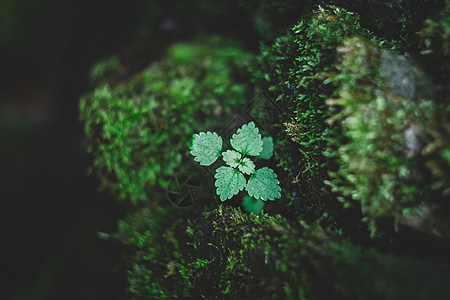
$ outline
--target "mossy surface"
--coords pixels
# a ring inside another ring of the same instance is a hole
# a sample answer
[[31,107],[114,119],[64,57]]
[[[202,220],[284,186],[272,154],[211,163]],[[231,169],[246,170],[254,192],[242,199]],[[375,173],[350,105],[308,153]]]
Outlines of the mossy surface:
[[422,151],[426,160],[426,165],[433,175],[432,188],[441,192],[444,197],[450,197],[450,142],[449,138],[450,134],[450,105],[440,104],[432,106],[432,111],[430,112],[431,118],[424,122],[421,127],[428,142]]
[[215,209],[186,222],[167,222],[174,219],[170,214],[158,211],[159,217],[146,211],[131,223],[121,223],[118,237],[140,248],[130,263],[133,267],[129,274],[131,285],[130,291],[139,299],[185,298],[190,299],[358,299],[402,298],[415,299],[446,299],[450,294],[448,287],[444,284],[448,278],[438,270],[410,258],[401,258],[353,246],[338,235],[329,233],[316,224],[311,226],[302,223],[288,221],[280,216],[246,214],[237,209],[224,206]]
[[[189,159],[188,148],[192,134],[199,131],[222,129],[233,109],[237,110],[247,100],[248,86],[238,79],[240,72],[246,72],[244,67],[249,61],[249,56],[236,45],[217,38],[213,38],[203,42],[176,44],[169,49],[167,55],[161,62],[153,64],[130,80],[112,87],[105,82],[80,101],[81,119],[84,123],[89,153],[94,157],[93,170],[98,173],[103,182],[119,199],[134,202],[147,201],[151,195],[163,190],[174,173],[189,170],[189,164],[182,164]],[[106,72],[99,68],[94,68],[93,77],[100,76]],[[115,60],[110,60],[103,68],[116,64]]]
[[437,11],[424,22],[424,26],[418,34],[421,40],[420,44],[422,57],[425,68],[429,75],[433,77],[433,81],[437,86],[436,91],[435,104],[428,116],[427,122],[423,124],[422,129],[428,142],[423,151],[427,159],[427,164],[435,178],[434,179],[433,188],[440,190],[446,196],[450,195],[450,159],[449,155],[450,143],[449,139],[450,133],[449,121],[450,119],[450,87],[448,83],[450,79],[450,1],[440,1],[444,6],[442,9]]
[[[326,80],[335,70],[333,65],[337,57],[336,49],[346,37],[357,36],[371,37],[370,33],[362,28],[359,24],[357,15],[343,9],[331,6],[318,8],[308,17],[302,19],[284,36],[280,37],[270,46],[262,46],[259,58],[261,84],[270,90],[274,98],[283,108],[284,114],[283,119],[284,125],[274,124],[275,129],[278,133],[275,148],[276,159],[287,174],[282,183],[286,188],[286,196],[283,200],[285,204],[299,216],[311,221],[326,215],[329,222],[339,227],[340,220],[337,211],[341,209],[332,199],[328,197],[329,193],[323,184],[323,180],[327,178],[327,171],[330,163],[324,154],[327,148],[327,137],[332,132],[339,131],[339,128],[330,127],[327,123],[328,111],[325,100],[333,95],[338,87]],[[356,213],[355,218],[359,218]]]
[[[341,58],[337,67],[340,73],[332,79],[340,84],[338,97],[327,101],[339,111],[328,121],[333,124],[341,124],[344,138],[336,139],[329,144],[340,144],[336,149],[329,149],[330,157],[338,159],[339,170],[330,172],[332,180],[329,182],[335,192],[340,194],[339,198],[348,206],[352,205],[351,199],[358,202],[373,235],[384,231],[388,232],[413,215],[424,215],[419,207],[438,200],[432,193],[429,180],[431,176],[424,166],[425,160],[422,154],[422,150],[427,141],[424,137],[423,126],[430,118],[436,105],[432,100],[433,94],[433,87],[424,75],[402,56],[391,51],[383,49],[373,43],[357,38],[353,38],[346,41],[339,50]],[[385,227],[378,232],[378,226]]]
[[178,223],[184,219],[182,213],[178,208],[170,207],[159,207],[155,209],[145,208],[129,215],[127,219],[123,220],[118,223],[118,231],[112,237],[117,240],[126,245],[129,251],[129,256],[127,259],[129,291],[136,299],[170,299],[183,296],[184,283],[179,276],[171,276],[174,271],[173,266],[175,257],[174,254],[178,247],[178,241],[173,237],[174,229]]

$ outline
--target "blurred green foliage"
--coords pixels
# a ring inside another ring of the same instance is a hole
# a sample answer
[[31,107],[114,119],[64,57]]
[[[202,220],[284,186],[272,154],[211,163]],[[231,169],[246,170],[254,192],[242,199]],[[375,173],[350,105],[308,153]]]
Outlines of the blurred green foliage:
[[447,99],[446,104],[440,104],[432,106],[427,121],[422,124],[421,128],[424,133],[424,138],[427,142],[427,143],[422,151],[426,159],[426,164],[433,175],[433,189],[439,190],[444,196],[449,197],[450,195],[450,138],[450,105]]
[[[332,80],[339,83],[339,95],[334,99],[327,101],[339,111],[329,121],[333,124],[341,124],[344,138],[335,139],[334,144],[340,144],[334,151],[330,151],[330,157],[337,158],[339,167],[337,172],[330,172],[332,179],[330,183],[334,191],[346,197],[339,196],[346,206],[350,206],[349,198],[358,201],[373,236],[378,232],[379,222],[386,222],[397,226],[412,214],[420,215],[417,207],[432,200],[428,173],[424,166],[424,159],[421,153],[422,143],[426,142],[420,129],[424,121],[430,118],[434,104],[431,100],[433,86],[405,58],[394,52],[382,49],[374,43],[358,38],[346,40],[339,50],[340,58],[337,68],[339,72]],[[384,230],[390,231],[389,226],[384,225]]]
[[426,164],[434,176],[433,183],[433,188],[438,190],[447,197],[450,195],[450,138],[450,87],[448,83],[450,79],[450,1],[442,1],[445,5],[442,10],[437,10],[434,15],[429,18],[425,21],[424,28],[418,33],[421,39],[421,46],[425,67],[437,85],[436,91],[436,103],[422,127],[427,143],[423,151],[427,161]]
[[[187,149],[193,132],[209,129],[221,129],[228,121],[227,116],[245,102],[248,97],[248,87],[238,79],[240,73],[246,72],[245,66],[249,63],[250,56],[235,44],[216,38],[212,38],[203,42],[188,44],[176,44],[170,48],[167,55],[161,62],[153,64],[130,80],[112,87],[106,81],[80,101],[81,120],[84,123],[89,152],[94,156],[94,169],[108,188],[120,199],[133,202],[144,201],[154,198],[157,191],[165,187],[170,176],[177,172],[188,170],[191,164],[183,163],[183,159],[190,156]],[[102,82],[101,76],[112,66],[117,66],[117,60],[109,59],[93,68],[92,79]]]
[[126,263],[129,268],[127,276],[129,285],[128,289],[137,299],[162,299],[173,298],[183,295],[184,282],[175,276],[167,276],[171,273],[170,268],[175,258],[173,252],[178,251],[178,242],[173,235],[173,231],[176,226],[182,219],[183,215],[180,210],[171,206],[159,207],[151,209],[147,207],[129,215],[127,219],[123,220],[118,223],[118,231],[111,238],[118,240],[128,246],[130,254]]
[[448,83],[450,79],[450,1],[439,1],[446,4],[442,10],[438,10],[431,16],[425,20],[423,28],[417,33],[420,38],[420,50],[425,59],[424,67],[428,69],[429,74],[442,85],[443,90],[442,92],[444,96],[448,95]]

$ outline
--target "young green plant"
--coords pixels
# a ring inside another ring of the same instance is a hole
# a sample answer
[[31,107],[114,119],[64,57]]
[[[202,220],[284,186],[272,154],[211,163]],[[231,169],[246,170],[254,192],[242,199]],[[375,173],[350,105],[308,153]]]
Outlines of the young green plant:
[[[220,200],[223,201],[230,199],[244,189],[247,191],[248,195],[258,200],[274,200],[281,197],[279,182],[276,175],[273,170],[267,167],[263,167],[256,170],[255,165],[249,156],[252,156],[264,159],[268,159],[272,156],[273,150],[273,142],[271,138],[262,138],[258,128],[255,125],[253,121],[242,126],[231,138],[230,143],[234,150],[229,150],[222,152],[223,139],[216,133],[204,132],[193,135],[192,142],[190,148],[190,153],[194,156],[194,160],[205,166],[211,166],[221,155],[226,165],[216,169],[215,179],[216,193],[220,196]],[[245,176],[249,176],[248,181]]]

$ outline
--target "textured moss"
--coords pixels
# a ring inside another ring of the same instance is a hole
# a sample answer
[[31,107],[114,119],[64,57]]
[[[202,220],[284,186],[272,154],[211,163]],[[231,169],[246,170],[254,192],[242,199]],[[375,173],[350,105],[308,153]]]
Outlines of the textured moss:
[[[449,278],[433,267],[409,258],[400,258],[352,245],[336,234],[332,234],[316,225],[308,226],[302,223],[288,221],[280,216],[246,214],[237,209],[221,206],[217,209],[203,214],[203,218],[198,216],[173,229],[174,225],[168,225],[167,219],[171,219],[169,214],[162,214],[155,219],[155,215],[148,215],[139,223],[147,226],[138,226],[136,232],[140,232],[142,243],[138,247],[143,250],[132,261],[133,268],[129,274],[133,292],[137,299],[183,298],[198,299],[376,299],[384,298],[401,299],[446,299],[450,294],[450,290],[445,283]],[[121,231],[128,226],[134,227],[136,223],[121,226]]]
[[[193,132],[221,129],[229,121],[224,118],[230,114],[233,108],[237,109],[246,101],[248,88],[235,77],[248,62],[249,56],[237,46],[214,37],[201,43],[191,44],[176,44],[171,47],[162,62],[153,64],[130,80],[114,87],[104,83],[80,101],[81,120],[84,122],[89,152],[94,156],[94,170],[98,173],[103,183],[120,199],[125,199],[135,203],[139,201],[147,201],[150,194],[154,195],[163,190],[173,173],[188,170],[182,162],[185,158],[188,162],[188,146]],[[98,77],[105,73],[111,64],[117,64],[114,60],[93,69],[93,76]]]
[[316,8],[311,17],[302,19],[286,35],[279,38],[270,46],[262,46],[259,59],[261,67],[260,77],[264,79],[261,84],[271,91],[277,101],[283,108],[284,114],[283,118],[284,124],[283,128],[279,128],[275,150],[276,158],[287,173],[282,184],[288,192],[285,199],[288,204],[297,214],[308,220],[314,220],[326,214],[330,222],[336,224],[340,222],[336,210],[341,209],[328,197],[328,193],[323,184],[323,180],[327,178],[328,161],[324,154],[327,147],[327,135],[339,129],[328,126],[326,122],[328,114],[325,100],[335,94],[336,86],[332,83],[328,83],[327,79],[334,71],[333,65],[336,59],[336,49],[345,38],[357,35],[371,37],[370,33],[360,27],[357,15],[336,7]]
[[383,50],[374,44],[358,38],[354,38],[346,41],[339,51],[341,56],[340,62],[337,66],[340,73],[332,79],[340,83],[339,96],[327,102],[340,111],[331,118],[329,123],[340,124],[345,139],[340,138],[335,144],[340,144],[335,151],[330,150],[330,156],[338,158],[339,168],[337,172],[330,172],[332,179],[330,183],[334,190],[344,196],[339,198],[348,206],[352,205],[350,199],[359,203],[373,234],[377,231],[377,221],[388,221],[396,225],[421,205],[430,201],[431,197],[428,173],[423,165],[423,158],[421,154],[423,133],[419,129],[423,121],[428,119],[433,105],[431,86],[416,68],[403,57],[391,51]]
[[[281,37],[270,47],[263,47],[260,59],[266,72],[264,76],[268,81],[270,85],[269,89],[281,94],[280,99],[286,107],[287,130],[292,139],[298,143],[301,159],[301,170],[294,170],[308,173],[310,177],[320,176],[321,165],[324,161],[321,153],[324,149],[324,133],[327,129],[325,121],[326,116],[324,99],[334,91],[322,83],[328,71],[332,70],[332,64],[336,56],[336,48],[345,37],[357,34],[368,34],[360,28],[354,15],[341,9],[335,8],[317,10],[311,19],[298,23],[287,36]],[[288,163],[283,164],[291,171]]]
[[160,207],[152,209],[145,208],[135,213],[129,215],[126,220],[120,221],[118,225],[118,231],[112,237],[117,240],[126,245],[129,250],[129,256],[127,260],[129,291],[136,299],[164,299],[182,296],[185,288],[184,283],[180,276],[172,276],[174,260],[175,258],[174,254],[178,247],[178,243],[173,235],[173,231],[177,224],[182,220],[183,215],[180,210],[173,207]]
[[423,20],[434,10],[440,6],[441,0],[413,0],[407,1],[385,0],[307,0],[300,1],[290,0],[282,1],[278,0],[266,0],[262,1],[238,1],[240,5],[247,9],[249,12],[255,28],[259,33],[263,41],[270,41],[283,34],[286,28],[293,26],[300,18],[304,18],[308,16],[313,8],[319,6],[336,5],[352,12],[357,13],[360,17],[362,26],[368,29],[381,39],[390,41],[403,51],[417,51],[418,39],[416,32],[421,29]]

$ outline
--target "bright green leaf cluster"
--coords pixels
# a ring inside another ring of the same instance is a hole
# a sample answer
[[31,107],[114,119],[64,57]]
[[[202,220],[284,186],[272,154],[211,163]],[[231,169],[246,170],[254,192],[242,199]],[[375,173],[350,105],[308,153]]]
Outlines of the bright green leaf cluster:
[[[222,166],[217,169],[215,176],[216,180],[215,185],[217,189],[216,191],[222,201],[229,199],[236,195],[245,188],[249,195],[256,199],[265,200],[273,200],[281,197],[279,182],[275,173],[270,168],[264,167],[255,171],[255,165],[251,159],[245,156],[262,156],[261,158],[268,159],[272,156],[273,150],[273,142],[271,138],[262,139],[258,129],[253,121],[240,127],[229,142],[235,150],[228,150],[222,153],[223,160],[229,166]],[[211,165],[219,158],[222,147],[222,139],[215,133],[208,132],[206,133],[202,132],[193,136],[190,153],[194,156],[194,160],[205,166]],[[251,175],[247,182],[244,176],[245,175]]]

